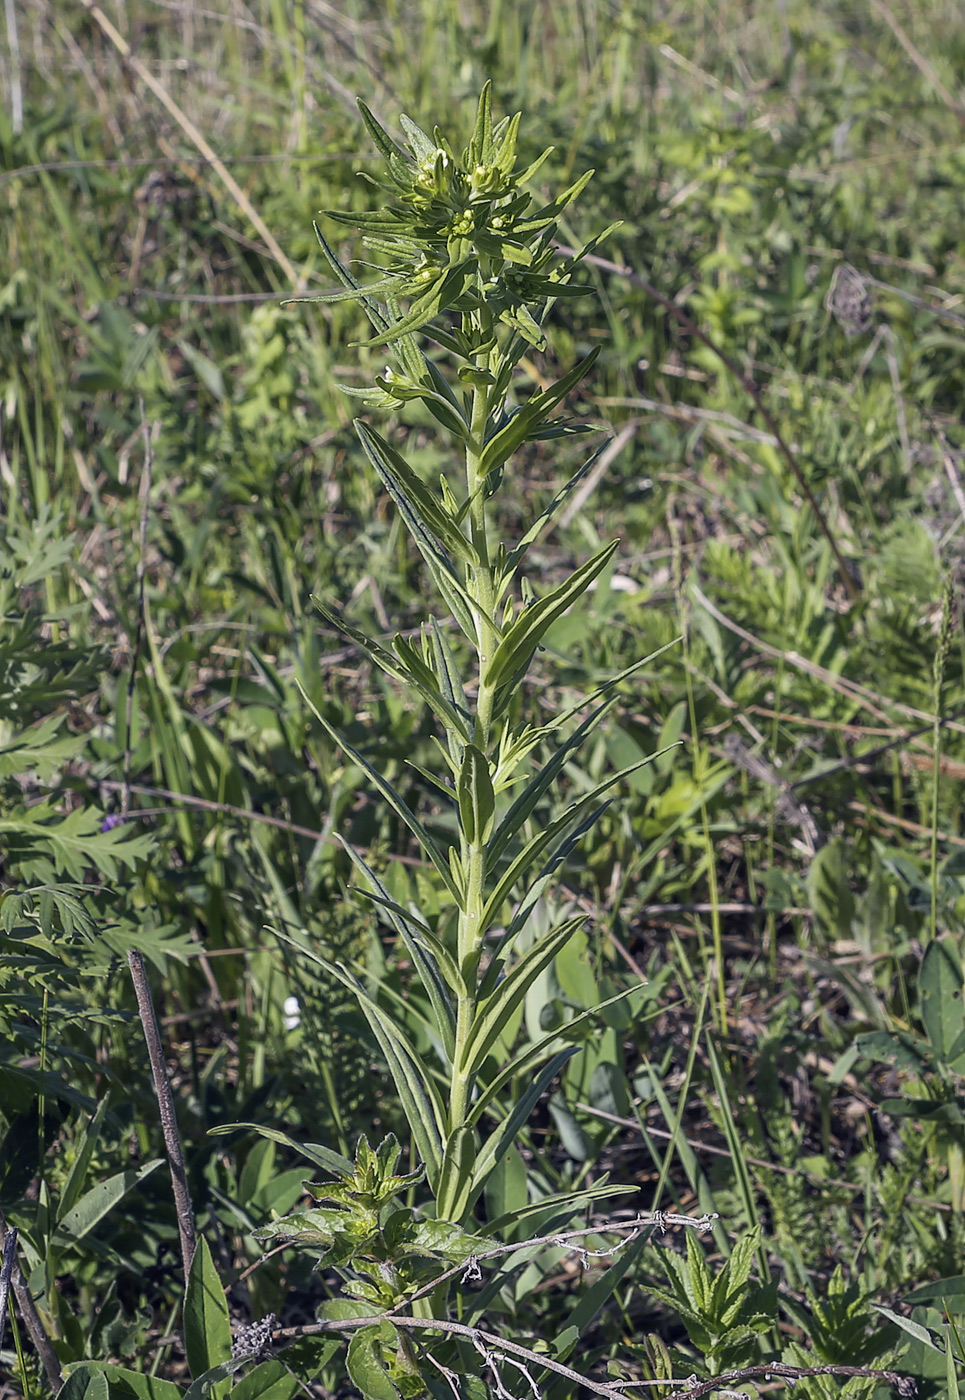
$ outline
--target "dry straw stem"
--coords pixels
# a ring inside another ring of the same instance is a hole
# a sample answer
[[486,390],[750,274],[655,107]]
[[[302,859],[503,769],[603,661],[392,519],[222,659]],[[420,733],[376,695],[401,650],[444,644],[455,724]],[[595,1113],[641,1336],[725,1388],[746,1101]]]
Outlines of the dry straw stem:
[[[58,1357],[52,1343],[45,1330],[33,1300],[30,1289],[15,1252],[16,1230],[7,1225],[0,1211],[0,1246],[3,1250],[4,1262],[6,1266],[9,1251],[9,1275],[15,1297],[25,1324],[43,1365],[49,1383],[55,1391],[59,1389],[63,1383],[63,1375]],[[0,1324],[5,1313],[0,1311]],[[12,1236],[13,1244],[8,1244]]]
[[158,1022],[141,953],[133,949],[127,954],[150,1061],[164,1140],[168,1155],[180,1237],[185,1284],[187,1283],[196,1247],[194,1216],[187,1179],[186,1167],[177,1121],[173,1096],[166,1069]]
[[165,89],[134,54],[123,37],[99,7],[90,0],[80,0],[82,4],[137,77],[156,97],[214,169],[224,185],[260,236],[271,255],[278,264],[291,284],[300,290],[304,287],[294,267],[243,190],[202,134]]

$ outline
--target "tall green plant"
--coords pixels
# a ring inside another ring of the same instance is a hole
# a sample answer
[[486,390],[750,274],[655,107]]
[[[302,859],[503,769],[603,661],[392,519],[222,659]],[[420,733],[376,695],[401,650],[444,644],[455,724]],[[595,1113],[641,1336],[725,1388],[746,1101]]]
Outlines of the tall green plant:
[[[618,542],[609,542],[561,582],[539,591],[525,574],[529,548],[553,523],[588,462],[516,541],[501,538],[494,524],[494,499],[513,455],[532,442],[588,431],[554,415],[597,358],[593,351],[551,384],[517,400],[514,373],[525,352],[545,348],[543,325],[557,299],[583,293],[572,277],[587,248],[564,262],[553,245],[559,218],[586,185],[590,172],[545,204],[527,191],[548,153],[517,172],[518,116],[493,124],[488,84],[481,95],[472,139],[460,155],[437,129],[431,137],[403,116],[406,148],[398,146],[363,104],[362,117],[383,159],[387,206],[373,213],[331,216],[356,226],[387,262],[384,274],[373,286],[362,287],[318,232],[323,251],[344,288],[337,296],[360,299],[376,332],[369,347],[386,347],[395,362],[367,389],[353,390],[368,406],[396,410],[414,400],[422,403],[451,442],[463,468],[430,487],[396,447],[366,422],[357,422],[359,440],[422,556],[443,613],[424,622],[420,646],[399,635],[388,649],[320,603],[324,615],[352,638],[376,665],[429,706],[439,726],[442,772],[437,779],[454,810],[456,838],[447,845],[346,739],[317,718],[358,764],[417,839],[446,891],[443,912],[435,921],[397,903],[377,873],[355,851],[349,851],[382,915],[400,938],[425,987],[441,1068],[428,1067],[381,1001],[343,965],[331,970],[354,989],[390,1067],[441,1219],[466,1222],[488,1178],[512,1145],[518,1130],[593,1018],[590,1011],[513,1057],[513,1022],[531,986],[584,924],[583,917],[564,918],[533,938],[530,917],[562,860],[606,807],[608,792],[639,763],[574,796],[551,821],[537,815],[564,766],[613,702],[618,675],[581,705],[536,725],[518,697],[547,628],[585,594],[613,557]],[[525,1070],[529,1086],[520,1099],[506,1092]],[[553,755],[536,768],[533,754],[546,747]]]

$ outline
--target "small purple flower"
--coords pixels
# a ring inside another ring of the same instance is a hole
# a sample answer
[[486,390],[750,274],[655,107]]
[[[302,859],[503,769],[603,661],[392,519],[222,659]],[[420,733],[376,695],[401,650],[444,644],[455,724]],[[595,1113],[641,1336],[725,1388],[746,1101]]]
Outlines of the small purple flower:
[[125,819],[122,815],[116,813],[107,815],[101,824],[100,829],[102,833],[107,833],[123,823]]

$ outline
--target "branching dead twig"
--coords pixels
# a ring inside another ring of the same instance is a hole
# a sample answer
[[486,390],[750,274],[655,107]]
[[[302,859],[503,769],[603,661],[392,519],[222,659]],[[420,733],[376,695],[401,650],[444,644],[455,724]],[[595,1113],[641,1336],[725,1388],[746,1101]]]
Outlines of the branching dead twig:
[[[726,1392],[732,1385],[758,1377],[773,1376],[792,1381],[808,1376],[837,1375],[874,1379],[891,1385],[904,1400],[915,1395],[917,1388],[913,1378],[888,1370],[840,1365],[801,1367],[780,1363],[766,1363],[719,1375],[702,1382],[693,1376],[681,1381],[658,1380],[647,1382],[599,1382],[552,1358],[481,1328],[442,1319],[403,1317],[393,1315],[388,1319],[397,1329],[434,1331],[466,1339],[479,1351],[491,1373],[500,1360],[508,1361],[519,1369],[528,1368],[545,1369],[606,1400],[627,1400],[628,1390],[644,1385],[657,1386],[679,1385],[668,1400],[698,1400],[713,1392]],[[301,1337],[335,1331],[355,1331],[364,1327],[381,1325],[387,1320],[385,1313],[368,1317],[325,1321],[298,1328],[282,1329],[274,1334],[274,1341],[292,1342]],[[505,1397],[509,1394],[500,1382],[499,1393]],[[532,1385],[532,1375],[524,1369],[524,1373]]]

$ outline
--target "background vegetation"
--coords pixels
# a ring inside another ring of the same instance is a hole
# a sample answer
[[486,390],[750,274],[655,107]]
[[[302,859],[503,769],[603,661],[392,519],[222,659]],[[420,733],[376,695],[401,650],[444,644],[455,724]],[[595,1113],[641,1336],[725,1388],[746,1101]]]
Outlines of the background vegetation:
[[[490,1220],[520,1198],[609,1181],[636,1186],[638,1207],[718,1212],[710,1268],[749,1238],[781,1347],[838,1363],[897,1364],[937,1395],[955,1382],[933,1341],[964,1311],[965,1122],[961,942],[965,929],[963,495],[965,36],[959,4],[582,3],[326,5],[320,0],[85,5],[30,0],[6,8],[0,147],[7,255],[0,263],[0,1210],[19,1231],[32,1287],[63,1364],[99,1356],[180,1376],[181,1352],[159,1346],[180,1299],[177,1229],[150,1078],[125,957],[134,946],[147,958],[172,1070],[193,1198],[237,1317],[308,1318],[330,1285],[303,1257],[265,1252],[253,1232],[301,1199],[305,1168],[283,1141],[210,1128],[252,1122],[353,1156],[358,1134],[409,1136],[379,1053],[355,1002],[278,932],[398,987],[389,1010],[418,1027],[405,956],[351,892],[355,877],[335,834],[364,850],[395,899],[431,911],[439,892],[400,824],[315,720],[302,694],[420,809],[432,813],[430,716],[373,671],[310,604],[313,593],[377,635],[422,618],[421,568],[350,426],[358,402],[339,392],[378,370],[357,306],[281,306],[333,283],[310,228],[317,211],[371,206],[357,93],[391,128],[400,110],[465,138],[486,76],[499,112],[525,111],[523,160],[555,144],[540,177],[551,190],[596,167],[567,235],[575,245],[624,220],[583,275],[592,294],[556,308],[549,350],[526,357],[523,387],[543,385],[597,344],[602,355],[567,409],[614,435],[593,482],[537,556],[548,581],[619,533],[617,563],[547,636],[534,693],[549,716],[630,662],[683,638],[624,686],[613,716],[566,778],[572,792],[674,743],[636,775],[565,867],[555,909],[588,913],[590,933],[543,975],[524,1006],[522,1040],[645,978],[642,1013],[611,1012],[535,1113],[515,1162],[486,1195]],[[679,1366],[725,1369],[754,1354],[752,1328],[727,1351],[679,1280],[674,1245],[647,1250],[585,1337],[587,1365],[627,1356],[648,1376],[663,1337]],[[508,1275],[491,1306],[533,1336],[558,1332],[598,1275],[559,1249]],[[502,532],[532,518],[579,460],[565,440],[538,445],[504,485]],[[407,416],[406,453],[430,479],[444,462],[430,420]]]

